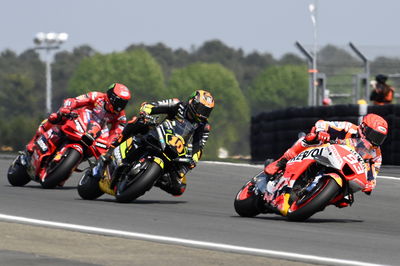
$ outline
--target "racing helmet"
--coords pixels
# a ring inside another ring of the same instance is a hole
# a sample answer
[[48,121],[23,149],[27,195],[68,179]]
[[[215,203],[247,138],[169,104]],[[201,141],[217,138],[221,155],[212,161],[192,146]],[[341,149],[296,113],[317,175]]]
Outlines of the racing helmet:
[[131,95],[129,89],[124,85],[120,83],[112,83],[108,88],[107,92],[107,96],[109,103],[106,108],[111,112],[115,112],[117,113],[123,110],[126,106],[128,102],[131,98]]
[[214,99],[210,92],[203,90],[197,90],[189,97],[188,104],[188,108],[187,110],[189,117],[193,118],[194,120],[198,122],[202,122],[207,121],[214,107]]
[[387,136],[388,132],[388,124],[386,120],[380,116],[372,113],[364,116],[361,123],[359,127],[360,131],[360,135],[366,139],[372,144],[375,146],[379,146],[383,143]]

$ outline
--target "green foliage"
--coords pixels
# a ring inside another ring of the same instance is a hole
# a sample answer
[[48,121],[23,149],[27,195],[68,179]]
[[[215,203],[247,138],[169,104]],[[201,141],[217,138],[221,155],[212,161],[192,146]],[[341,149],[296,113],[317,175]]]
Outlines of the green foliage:
[[170,91],[170,97],[177,97],[183,100],[187,100],[194,90],[203,89],[210,91],[215,98],[215,107],[210,118],[211,130],[209,141],[205,150],[205,158],[216,158],[217,154],[218,148],[223,147],[227,149],[231,154],[244,153],[248,152],[249,108],[243,94],[233,73],[219,64],[196,63],[184,68],[174,71],[169,82],[168,91]]
[[32,50],[28,50],[19,56],[10,50],[6,50],[0,54],[0,116],[3,117],[24,114],[34,115],[39,113],[43,113],[44,103],[44,95],[45,91],[44,86],[44,65],[39,59],[38,55]]
[[67,92],[68,83],[73,73],[82,60],[85,58],[95,55],[96,53],[90,46],[84,45],[73,49],[73,52],[63,51],[55,54],[54,62],[52,65],[53,95],[52,100],[53,104],[53,108],[57,108],[62,105],[64,99],[77,96]]
[[248,92],[248,96],[252,109],[252,113],[255,114],[264,111],[291,106],[303,106],[307,104],[308,82],[308,76],[306,66],[287,65],[282,66],[275,66],[265,69],[255,80]]
[[0,146],[10,146],[17,150],[22,150],[28,142],[33,136],[37,129],[40,121],[40,119],[31,116],[23,115],[19,115],[11,117],[4,117],[0,118]]
[[302,58],[301,58],[295,54],[291,53],[287,53],[283,55],[279,61],[279,64],[282,65],[302,65],[306,64],[306,60]]
[[97,54],[91,57],[84,58],[74,73],[69,83],[68,92],[76,96],[89,91],[100,91],[104,92],[111,83],[118,82],[123,84],[130,88],[133,98],[127,109],[128,112],[133,112],[133,107],[137,111],[140,104],[144,101],[155,100],[161,95],[165,95],[163,74],[160,66],[150,54],[146,50],[138,49],[127,52],[106,54],[107,55]]
[[0,113],[2,117],[12,116],[17,115],[24,114],[28,114],[32,115],[38,113],[39,99],[40,99],[34,89],[34,81],[30,78],[22,74],[0,74],[0,80],[2,80],[2,88],[0,91]]
[[191,55],[186,51],[182,49],[173,50],[162,43],[158,43],[154,45],[147,46],[143,44],[137,45],[132,45],[127,48],[126,51],[130,51],[138,49],[144,49],[148,51],[158,62],[162,66],[165,76],[168,80],[173,69],[183,67],[191,62]]

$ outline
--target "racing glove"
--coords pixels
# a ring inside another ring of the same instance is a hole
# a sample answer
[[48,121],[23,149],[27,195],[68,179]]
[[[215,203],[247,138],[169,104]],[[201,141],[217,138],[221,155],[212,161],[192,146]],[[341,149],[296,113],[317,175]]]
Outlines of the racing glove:
[[318,140],[324,143],[329,142],[330,140],[330,134],[324,131],[321,131],[317,133]]
[[48,118],[48,121],[52,124],[59,124],[57,123],[61,122],[62,118],[60,114],[56,113],[51,113]]
[[67,107],[61,107],[58,111],[59,114],[63,116],[66,116],[70,114],[71,113],[71,109]]

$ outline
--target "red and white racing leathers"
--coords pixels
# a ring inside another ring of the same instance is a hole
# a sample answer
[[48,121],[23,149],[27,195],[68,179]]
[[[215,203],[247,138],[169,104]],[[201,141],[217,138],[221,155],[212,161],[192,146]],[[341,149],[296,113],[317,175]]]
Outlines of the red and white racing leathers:
[[[366,164],[368,171],[368,180],[371,182],[372,190],[375,186],[376,178],[381,167],[382,161],[382,155],[380,147],[374,146],[366,140],[360,137],[359,132],[359,127],[349,122],[343,121],[329,121],[319,120],[315,125],[315,132],[317,133],[322,131],[329,133],[331,139],[335,140],[339,140],[352,139],[350,143],[346,143],[346,144],[354,146],[356,151],[362,156]],[[363,141],[357,140],[355,139],[360,139]]]
[[79,96],[75,98],[69,98],[64,100],[63,107],[69,108],[73,110],[78,108],[85,107],[93,111],[94,117],[101,127],[110,124],[110,131],[109,142],[110,144],[117,139],[122,132],[127,121],[124,109],[123,111],[116,113],[107,111],[107,105],[109,102],[106,93],[96,92],[91,92]]
[[[125,110],[117,113],[107,111],[107,106],[109,103],[106,93],[96,92],[89,92],[89,93],[81,95],[77,97],[64,100],[63,106],[59,110],[59,111],[67,109],[72,110],[84,107],[91,110],[93,112],[93,116],[96,122],[103,128],[107,125],[110,125],[109,132],[109,137],[108,142],[110,144],[117,140],[122,132],[126,123],[126,119]],[[26,147],[28,152],[32,152],[33,145],[38,136],[39,136],[51,128],[55,124],[62,123],[63,119],[58,113],[51,113],[49,117],[42,122],[37,131],[35,135]]]

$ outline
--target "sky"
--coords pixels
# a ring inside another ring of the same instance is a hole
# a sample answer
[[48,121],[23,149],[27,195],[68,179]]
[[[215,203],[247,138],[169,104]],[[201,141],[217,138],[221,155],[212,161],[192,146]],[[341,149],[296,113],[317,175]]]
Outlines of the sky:
[[[400,56],[400,35],[399,22],[400,0],[394,0],[196,0],[38,0],[0,0],[1,13],[0,20],[0,52],[8,48],[18,53],[34,47],[33,39],[37,32],[67,32],[70,38],[62,45],[63,49],[71,51],[75,47],[86,44],[102,53],[122,51],[130,45],[141,43],[151,45],[161,42],[174,49],[183,48],[187,50],[201,46],[205,41],[217,39],[234,48],[242,48],[247,54],[254,51],[273,54],[276,59],[289,52],[300,54],[294,44],[297,40],[308,49],[312,49],[315,28],[317,35],[316,43],[320,47],[331,44],[347,48],[350,41],[369,57],[378,54],[390,56]],[[316,28],[312,22],[309,7],[312,3],[316,4]]]

